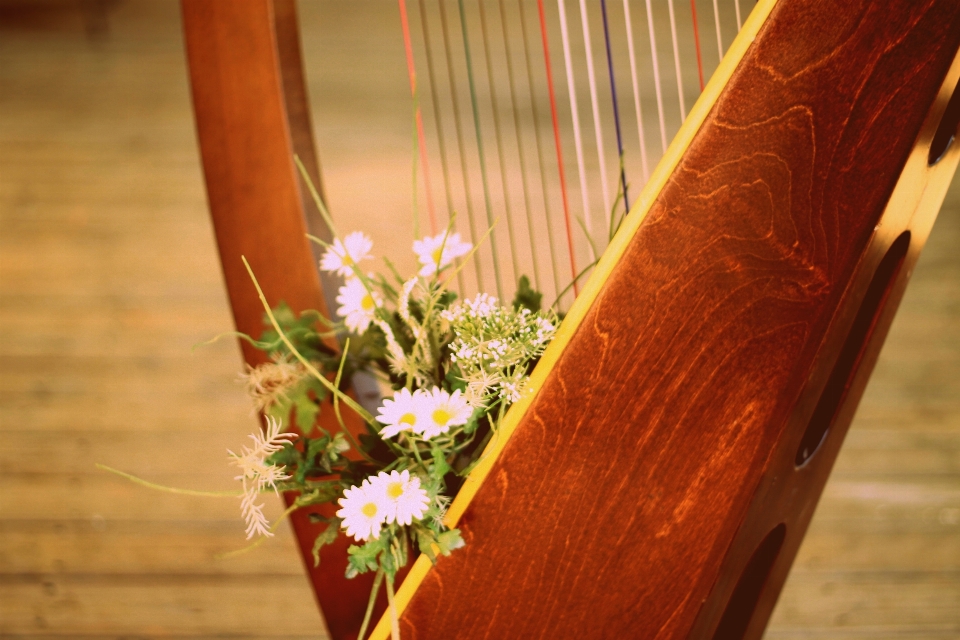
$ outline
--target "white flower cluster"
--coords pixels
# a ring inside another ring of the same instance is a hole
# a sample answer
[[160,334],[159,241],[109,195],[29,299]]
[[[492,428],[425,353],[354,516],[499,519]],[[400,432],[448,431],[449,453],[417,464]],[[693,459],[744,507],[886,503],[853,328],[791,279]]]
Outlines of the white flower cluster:
[[525,379],[527,362],[541,355],[557,329],[549,317],[524,309],[518,311],[497,305],[496,299],[486,294],[480,294],[473,299],[464,301],[443,313],[442,317],[449,322],[455,338],[450,345],[451,361],[458,365],[462,377],[468,384],[465,400],[473,406],[484,406],[488,401],[497,398],[513,403],[520,399]]
[[415,520],[421,520],[428,509],[430,501],[428,494],[420,485],[420,479],[405,470],[401,472],[395,470],[389,473],[381,472],[364,480],[361,485],[349,488],[344,491],[344,497],[339,499],[340,508],[335,515],[342,519],[342,526],[349,535],[360,541],[365,541],[371,538],[378,539],[384,525],[393,524],[409,525]]
[[496,297],[483,293],[479,293],[472,299],[465,300],[451,308],[446,310],[441,313],[441,317],[451,323],[455,323],[467,316],[475,318],[485,318],[491,315],[497,311],[499,307],[498,302]]
[[284,467],[265,463],[266,458],[283,448],[287,443],[288,439],[297,437],[292,433],[281,433],[281,422],[271,417],[267,417],[267,426],[265,432],[258,431],[249,437],[255,442],[253,448],[243,447],[240,455],[228,450],[229,456],[234,465],[240,468],[242,474],[234,478],[242,481],[244,493],[241,497],[241,512],[247,525],[246,530],[248,540],[255,534],[270,536],[269,524],[263,512],[263,504],[256,504],[258,494],[268,487],[277,490],[276,483],[291,478],[284,473]]
[[[347,235],[342,241],[338,238],[329,246],[320,261],[320,269],[346,277],[345,284],[339,288],[336,300],[339,305],[337,312],[344,320],[346,327],[354,333],[361,334],[373,323],[381,325],[377,320],[376,311],[383,306],[382,296],[368,286],[370,275],[365,283],[356,271],[359,263],[372,257],[370,253],[373,246],[372,240],[361,232],[354,232]],[[469,242],[462,241],[459,233],[443,233],[414,241],[413,248],[421,265],[419,276],[431,276],[438,273],[471,250],[472,246]],[[410,291],[405,285],[405,294],[409,297]],[[416,278],[410,284],[416,284]]]
[[451,427],[465,425],[474,411],[458,389],[451,394],[439,388],[427,390],[421,389],[411,392],[404,388],[394,394],[393,399],[386,399],[378,411],[377,420],[385,425],[379,435],[383,438],[392,437],[406,430],[425,439],[429,439],[448,432]]

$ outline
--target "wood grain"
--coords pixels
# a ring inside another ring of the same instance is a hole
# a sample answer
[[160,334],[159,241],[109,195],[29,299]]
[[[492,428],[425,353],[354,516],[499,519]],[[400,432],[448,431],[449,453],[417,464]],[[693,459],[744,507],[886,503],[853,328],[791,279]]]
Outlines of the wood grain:
[[[237,331],[257,337],[263,330],[263,309],[241,259],[246,257],[272,307],[284,300],[295,312],[312,309],[329,317],[313,252],[307,238],[307,212],[314,224],[310,231],[329,238],[294,166],[294,155],[299,155],[319,185],[318,168],[301,69],[295,6],[289,1],[261,0],[243,3],[225,3],[214,0],[182,0],[186,48],[201,154],[214,227]],[[297,510],[291,517],[305,563],[332,637],[347,638],[359,630],[374,577],[369,574],[349,580],[345,577],[349,540],[343,535],[321,551],[319,566],[313,561],[313,542],[326,525],[309,521],[310,512],[332,517],[337,506],[332,504]],[[267,360],[267,355],[241,341],[245,361],[252,366]],[[321,415],[321,424],[332,431],[338,429],[329,400]],[[361,421],[348,411],[346,419],[355,436],[365,430]],[[289,506],[296,496],[288,493],[283,497]]]
[[[257,423],[235,377],[242,361],[238,346],[229,340],[192,352],[190,347],[232,327],[198,160],[177,2],[128,0],[117,6],[108,36],[95,45],[87,41],[79,19],[21,5],[33,17],[24,25],[0,14],[0,469],[0,607],[0,636],[26,638],[326,638],[291,532],[285,528],[253,554],[218,563],[212,555],[243,545],[243,529],[234,502],[165,501],[160,522],[142,507],[160,495],[131,485],[116,502],[99,501],[89,485],[97,461],[165,480],[202,483],[205,488],[231,488],[223,449],[240,445]],[[960,431],[960,185],[956,179],[916,270],[765,636],[771,638],[942,640],[960,635],[960,611],[935,604],[960,598],[958,435]],[[407,85],[395,15],[379,2],[303,2],[302,25],[313,111],[335,214],[363,212],[353,223],[400,263],[410,247],[388,243],[408,231],[410,158]],[[40,486],[20,479],[48,460],[63,480]],[[20,511],[36,500],[59,504],[58,511],[27,520]],[[266,606],[263,588],[279,590],[285,606]],[[131,575],[140,575],[136,597],[123,597]],[[186,588],[192,598],[190,609],[172,607]],[[203,472],[192,480],[174,475],[182,467]],[[378,189],[356,188],[369,183],[373,171]],[[681,50],[693,46],[681,30]],[[656,113],[656,103],[644,102],[644,112]],[[51,607],[55,615],[30,617]],[[59,584],[56,596],[43,583]],[[370,38],[376,46],[353,46]],[[98,608],[107,596],[114,606]]]
[[[609,279],[460,523],[468,546],[427,575],[402,618],[405,637],[615,637],[711,637],[746,560],[777,523],[786,521],[790,532],[750,626],[749,637],[760,636],[833,460],[828,446],[804,474],[794,473],[791,459],[877,263],[910,217],[903,213],[883,222],[897,231],[873,234],[960,43],[960,13],[955,4],[931,2],[883,9],[863,4],[840,7],[820,2],[781,2],[777,6]],[[859,396],[850,392],[845,415],[830,428],[834,456]],[[884,313],[888,323],[906,278],[902,273]],[[881,327],[869,345],[875,354],[883,337]],[[891,92],[890,75],[909,78]]]

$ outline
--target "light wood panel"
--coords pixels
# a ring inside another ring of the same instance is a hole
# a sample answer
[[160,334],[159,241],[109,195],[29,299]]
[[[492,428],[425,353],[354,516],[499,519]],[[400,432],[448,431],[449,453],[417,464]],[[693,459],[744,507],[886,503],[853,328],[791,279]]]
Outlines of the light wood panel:
[[[221,563],[212,554],[242,546],[242,527],[232,504],[162,496],[103,477],[91,467],[94,461],[125,468],[167,482],[230,488],[230,471],[221,464],[225,448],[239,446],[256,423],[235,379],[241,357],[230,340],[192,353],[189,347],[231,327],[204,199],[188,96],[176,2],[127,2],[116,8],[109,38],[90,44],[77,23],[37,18],[26,30],[0,18],[0,503],[0,635],[39,638],[199,637],[322,638],[321,623],[288,530],[252,555]],[[923,255],[767,634],[767,638],[954,638],[960,633],[960,577],[960,257],[960,191],[956,181]],[[341,65],[309,66],[317,126],[323,163],[338,213],[361,210],[383,238],[399,232],[376,217],[401,213],[410,201],[407,115],[389,116],[406,90],[401,51],[390,48],[392,30],[368,53],[371,67],[393,59],[401,91],[391,100],[379,94],[376,83],[338,84],[338,99],[356,107],[333,107],[321,89],[348,72]],[[373,24],[362,19],[371,3],[307,3],[303,5],[304,47],[315,62],[371,35],[367,28],[394,29],[388,2]],[[385,167],[401,167],[382,189],[396,198],[378,209],[363,186],[367,150]],[[360,123],[372,110],[398,143],[386,149],[373,127],[362,141]],[[40,468],[51,469],[52,479],[35,483]],[[275,595],[286,603],[287,616],[281,616]]]

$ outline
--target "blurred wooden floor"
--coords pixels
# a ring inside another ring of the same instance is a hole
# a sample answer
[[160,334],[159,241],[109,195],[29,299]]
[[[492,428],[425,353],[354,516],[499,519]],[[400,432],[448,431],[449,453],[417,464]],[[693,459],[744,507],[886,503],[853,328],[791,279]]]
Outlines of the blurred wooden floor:
[[[89,40],[77,13],[34,5],[0,17],[0,638],[323,638],[323,628],[288,530],[249,555],[218,562],[213,555],[245,544],[236,501],[190,498],[147,491],[93,469],[97,461],[174,486],[233,489],[224,448],[238,446],[256,425],[236,377],[241,357],[231,339],[191,352],[191,346],[231,327],[203,192],[175,1],[124,2],[112,13],[108,35]],[[960,251],[960,182],[954,181],[768,632],[767,638],[960,639]],[[362,212],[363,227],[384,247],[394,231],[384,220],[409,203],[409,128],[402,108],[395,136],[369,140],[355,124],[364,110],[347,102],[379,99],[360,81],[351,94],[334,65],[310,67],[318,133],[333,210]],[[383,94],[402,101],[406,82],[393,5],[385,2],[382,23],[349,22],[355,29],[333,33],[326,20],[331,4],[303,3],[304,46],[309,59],[332,55],[326,46],[360,41],[362,29],[383,28],[378,51],[396,61]],[[400,169],[378,182],[379,195],[371,195],[364,161],[372,157]],[[340,109],[327,108],[316,87],[337,92]],[[373,207],[372,196],[389,200]]]

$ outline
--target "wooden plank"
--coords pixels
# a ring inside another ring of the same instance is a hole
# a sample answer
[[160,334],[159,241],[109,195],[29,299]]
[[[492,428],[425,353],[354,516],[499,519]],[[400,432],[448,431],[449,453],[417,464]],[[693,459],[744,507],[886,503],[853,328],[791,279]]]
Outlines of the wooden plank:
[[[209,475],[218,479],[230,470],[226,454],[227,447],[235,450],[247,440],[240,424],[225,424],[224,428],[202,432],[170,426],[156,431],[118,429],[108,433],[101,430],[82,431],[78,430],[61,431],[9,430],[0,431],[0,469],[5,473],[30,473],[35,471],[35,460],[42,459],[58,474],[92,475],[99,473],[92,467],[95,462],[136,470],[140,474],[172,474],[184,468],[175,455],[156,455],[176,441],[178,450],[206,452],[210,460]],[[839,481],[871,479],[916,482],[960,475],[960,462],[956,453],[960,448],[960,433],[905,433],[901,431],[857,430],[851,434],[844,448],[844,455],[835,468],[832,478]],[[251,414],[249,422],[252,433],[254,422]],[[50,442],[56,442],[58,447],[50,448]]]
[[[218,451],[244,438],[255,425],[241,389],[233,382],[241,361],[237,346],[228,343],[190,355],[188,346],[230,326],[198,167],[176,2],[129,0],[118,5],[112,36],[93,49],[80,32],[4,29],[0,42],[0,83],[5,89],[0,110],[0,354],[0,429],[46,431],[51,439],[47,454],[59,464],[85,466],[84,452],[111,451],[140,463],[170,429],[170,444],[157,450],[195,468],[214,463],[208,449],[180,443],[183,431],[208,432]],[[409,232],[409,132],[408,87],[395,14],[373,1],[303,3],[304,46],[316,58],[307,71],[319,87],[336,87],[336,97],[314,92],[314,112],[336,214],[364,215],[357,225],[377,238],[377,251],[413,266],[406,243],[387,244]],[[871,483],[881,480],[882,459],[864,449],[847,463],[848,444],[868,445],[878,429],[878,447],[912,467],[931,454],[923,437],[947,447],[960,429],[960,333],[959,308],[960,182],[956,181],[916,270],[836,467],[850,481],[865,462]],[[914,571],[918,581],[900,583],[901,598],[887,599],[882,623],[830,615],[833,597],[788,581],[780,598],[793,609],[789,618],[773,617],[767,638],[954,640],[959,634],[955,626],[934,629],[915,594],[940,564],[956,571],[958,527],[927,518],[927,507],[884,512],[880,498],[852,511],[849,498],[834,507],[829,484],[794,567],[837,572],[836,589],[842,592],[857,585],[842,578],[843,571],[859,571],[859,580],[882,579],[885,571]],[[11,574],[102,573],[102,580],[125,584],[119,574],[216,573],[218,565],[206,555],[235,541],[239,526],[234,513],[167,521],[109,519],[103,532],[89,519],[10,520],[0,511],[0,584]],[[224,564],[223,572],[289,574],[291,612],[259,605],[257,580],[246,581],[247,594],[208,587],[210,608],[249,604],[235,615],[257,617],[241,631],[233,619],[199,628],[201,616],[182,619],[176,638],[317,638],[319,622],[301,635],[303,615],[317,621],[306,579],[293,580],[303,569],[283,531],[255,553]],[[142,623],[138,607],[169,600],[181,585],[160,580],[144,600],[119,602],[103,619],[119,632],[80,633],[68,619],[51,631],[25,615],[2,632],[5,637],[115,639],[172,637]],[[145,271],[137,251],[123,251],[124,260],[110,258],[113,243],[144,247],[143,227],[167,241],[177,229],[190,229],[162,254],[163,268],[149,269],[150,283],[138,280]],[[4,475],[20,474],[38,453],[32,441],[4,440]],[[4,260],[11,250],[32,261],[18,274],[15,310]],[[69,237],[84,235],[83,247],[66,262],[47,250],[69,249]],[[166,301],[173,315],[184,315],[182,336],[175,335],[176,318],[155,317]],[[44,602],[40,591],[31,591],[23,606]],[[373,175],[380,189],[355,189]],[[126,454],[110,443],[121,436],[130,445]],[[112,279],[102,285],[89,275],[91,269]],[[70,434],[75,427],[79,439],[91,435],[89,450]],[[112,273],[97,266],[101,255],[111,263]],[[352,44],[368,39],[375,42],[360,51]],[[146,502],[156,495],[144,489],[136,495]],[[116,322],[119,339],[109,334],[109,322]],[[151,318],[148,324],[134,322],[140,312]],[[931,464],[942,465],[950,454],[946,451]],[[176,464],[166,455],[153,465]],[[48,245],[41,236],[65,238]],[[96,331],[98,341],[77,332]],[[916,483],[916,476],[890,479]],[[197,265],[184,275],[181,264]],[[19,442],[30,447],[19,457]]]
[[[57,635],[63,637],[125,635],[173,636],[192,635],[254,637],[275,635],[274,617],[281,612],[290,619],[283,629],[292,636],[319,638],[322,634],[322,624],[313,599],[303,597],[302,576],[260,574],[255,578],[247,576],[134,576],[84,575],[6,576],[0,584],[0,633],[7,634],[14,630],[41,635]],[[137,619],[118,616],[116,612],[137,611]]]
[[247,575],[253,583],[259,574],[286,575],[303,584],[303,593],[308,594],[307,580],[298,561],[295,539],[287,524],[282,525],[276,536],[250,552],[224,559],[217,559],[220,554],[242,548],[247,544],[237,518],[216,521],[216,513],[204,518],[183,518],[178,520],[116,519],[107,514],[107,518],[24,520],[4,519],[0,526],[0,564],[3,576],[17,575],[78,574],[113,576],[188,575]]

